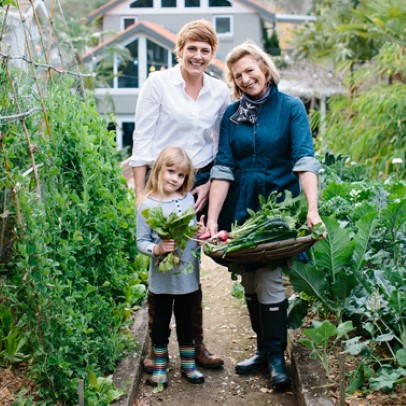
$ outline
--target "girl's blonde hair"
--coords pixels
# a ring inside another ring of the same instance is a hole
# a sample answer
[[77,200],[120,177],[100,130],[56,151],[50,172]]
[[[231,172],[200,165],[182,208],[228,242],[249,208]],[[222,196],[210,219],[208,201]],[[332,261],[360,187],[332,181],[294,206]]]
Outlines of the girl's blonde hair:
[[177,35],[175,51],[178,62],[181,60],[180,54],[184,47],[187,41],[195,41],[208,43],[211,46],[213,57],[218,47],[218,38],[216,34],[215,30],[212,24],[208,21],[203,19],[198,19],[200,20],[195,20],[188,23],[183,26]]
[[187,194],[192,188],[194,180],[194,169],[191,160],[184,150],[178,147],[166,147],[159,154],[151,170],[145,189],[145,196],[148,196],[152,194],[157,194],[162,196],[164,194],[162,178],[164,171],[168,168],[175,168],[185,175],[184,181],[178,192],[183,195]]
[[265,75],[268,85],[273,84],[277,85],[280,80],[280,74],[270,56],[252,41],[247,41],[232,49],[226,57],[226,62],[225,79],[231,84],[233,96],[237,99],[240,98],[242,93],[237,84],[231,70],[235,63],[245,56],[250,56],[257,62],[260,68]]

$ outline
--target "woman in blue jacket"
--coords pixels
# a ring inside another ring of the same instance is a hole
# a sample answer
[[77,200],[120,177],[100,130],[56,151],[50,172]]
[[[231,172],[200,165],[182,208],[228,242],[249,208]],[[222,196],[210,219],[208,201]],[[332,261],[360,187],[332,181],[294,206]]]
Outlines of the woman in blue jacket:
[[[227,66],[226,77],[232,87],[235,98],[240,99],[228,107],[222,120],[218,152],[211,173],[212,182],[209,201],[208,228],[212,236],[220,229],[230,229],[232,222],[243,223],[248,216],[247,207],[256,211],[260,208],[258,195],[267,197],[271,192],[289,190],[296,196],[302,188],[308,203],[307,223],[310,228],[321,221],[318,211],[318,180],[319,162],[315,159],[312,137],[305,108],[301,100],[278,91],[279,74],[270,57],[260,48],[252,42],[246,42],[230,51],[226,59]],[[284,353],[287,342],[287,301],[282,283],[282,270],[279,262],[257,267],[240,267],[241,279],[253,329],[257,335],[257,350],[254,356],[236,365],[236,373],[241,374],[253,373],[268,365],[272,386],[282,391],[290,386],[290,380],[286,372]]]

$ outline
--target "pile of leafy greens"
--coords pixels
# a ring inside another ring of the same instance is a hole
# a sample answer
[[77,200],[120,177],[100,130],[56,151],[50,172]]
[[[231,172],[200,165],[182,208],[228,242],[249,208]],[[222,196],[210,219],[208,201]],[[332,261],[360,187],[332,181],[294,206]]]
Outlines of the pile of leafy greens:
[[174,239],[176,246],[175,252],[171,252],[159,258],[159,264],[158,268],[160,272],[166,272],[183,265],[187,265],[182,269],[182,273],[189,273],[193,271],[193,263],[183,264],[181,258],[184,250],[189,239],[194,236],[197,230],[197,225],[191,223],[195,215],[194,210],[191,208],[186,210],[178,216],[174,211],[167,216],[164,215],[161,206],[156,206],[152,208],[145,209],[142,213],[146,220],[146,222],[158,236],[162,240],[167,240]]
[[325,230],[323,224],[314,228],[311,232],[306,224],[307,206],[306,197],[302,194],[294,198],[291,192],[285,190],[284,194],[274,192],[269,195],[266,200],[263,196],[259,196],[260,209],[257,212],[251,209],[247,209],[249,216],[242,225],[234,223],[228,237],[230,239],[223,243],[218,241],[210,241],[205,244],[205,252],[210,255],[210,252],[223,251],[224,256],[228,253],[248,248],[253,248],[262,243],[289,239],[311,234],[314,239],[319,239],[323,234]]

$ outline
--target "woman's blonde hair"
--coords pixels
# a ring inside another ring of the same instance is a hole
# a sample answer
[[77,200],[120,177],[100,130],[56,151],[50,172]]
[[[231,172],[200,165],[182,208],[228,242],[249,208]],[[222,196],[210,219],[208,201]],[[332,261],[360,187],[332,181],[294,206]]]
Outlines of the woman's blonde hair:
[[213,55],[214,56],[218,46],[218,38],[216,34],[215,30],[212,24],[208,21],[203,19],[194,20],[184,25],[181,29],[177,35],[175,51],[177,60],[180,61],[181,57],[180,55],[187,41],[191,41],[206,42],[211,46]]
[[159,154],[151,170],[145,189],[145,196],[148,196],[152,194],[164,195],[162,177],[166,168],[175,168],[185,174],[184,181],[178,192],[183,195],[189,192],[192,188],[194,180],[194,169],[191,161],[189,157],[183,149],[176,147],[166,147]]
[[242,93],[236,82],[231,70],[235,63],[245,56],[251,56],[258,64],[260,68],[265,75],[268,84],[278,84],[280,80],[280,74],[270,56],[252,41],[246,41],[231,50],[226,57],[226,62],[225,79],[231,84],[233,96],[238,99]]

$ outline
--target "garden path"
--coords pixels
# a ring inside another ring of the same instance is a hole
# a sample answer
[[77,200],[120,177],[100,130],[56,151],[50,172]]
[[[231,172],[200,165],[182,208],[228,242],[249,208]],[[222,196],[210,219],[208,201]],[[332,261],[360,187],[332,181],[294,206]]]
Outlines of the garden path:
[[133,406],[210,406],[214,405],[233,406],[244,404],[244,406],[294,406],[298,404],[292,391],[284,393],[275,393],[268,385],[267,377],[263,374],[242,377],[235,374],[234,367],[237,362],[253,354],[255,350],[256,339],[251,329],[247,311],[245,304],[242,300],[234,298],[231,294],[232,282],[227,269],[218,265],[207,257],[203,256],[201,274],[203,296],[205,341],[210,351],[223,357],[225,361],[224,368],[216,370],[208,370],[200,369],[205,375],[205,384],[195,385],[186,382],[180,375],[180,363],[175,330],[173,324],[169,348],[170,356],[169,387],[160,393],[153,393],[153,389],[145,384],[145,380],[149,375],[143,374],[139,395]]

